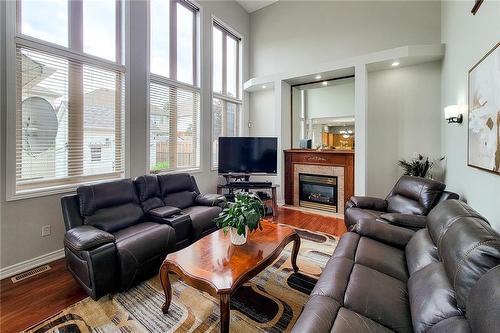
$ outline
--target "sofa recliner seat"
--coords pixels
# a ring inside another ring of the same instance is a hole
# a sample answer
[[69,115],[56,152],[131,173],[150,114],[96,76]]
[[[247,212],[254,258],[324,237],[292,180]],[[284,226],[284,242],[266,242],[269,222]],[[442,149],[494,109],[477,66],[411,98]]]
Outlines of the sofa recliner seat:
[[321,275],[291,333],[362,332],[414,332],[423,333],[460,332],[496,332],[500,329],[500,235],[491,228],[486,220],[464,203],[457,200],[446,200],[429,212],[427,228],[416,231],[367,219],[359,219],[354,230],[343,235]]
[[191,175],[184,173],[177,174],[157,175],[147,175],[138,177],[135,181],[138,191],[140,200],[144,210],[152,219],[160,223],[165,223],[171,225],[174,229],[176,233],[176,250],[188,245],[217,229],[214,219],[219,215],[223,208],[219,205],[223,202],[223,196],[215,194],[201,194],[194,179]]
[[396,225],[414,230],[420,229],[426,227],[426,216],[431,209],[439,202],[450,199],[458,199],[459,197],[456,193],[445,191],[446,185],[437,181],[418,177],[406,176],[402,176],[385,199],[373,197],[361,196],[353,196],[346,202],[345,209],[345,217],[344,221],[348,230],[352,229],[357,221],[361,219],[370,219],[385,223]]
[[63,215],[67,232],[65,236],[65,250],[67,267],[75,278],[92,298],[97,299],[109,293],[126,289],[138,281],[157,273],[159,266],[166,255],[174,249],[175,243],[175,232],[171,226],[148,221],[143,211],[136,193],[135,186],[130,179],[78,187],[76,195],[62,197]]

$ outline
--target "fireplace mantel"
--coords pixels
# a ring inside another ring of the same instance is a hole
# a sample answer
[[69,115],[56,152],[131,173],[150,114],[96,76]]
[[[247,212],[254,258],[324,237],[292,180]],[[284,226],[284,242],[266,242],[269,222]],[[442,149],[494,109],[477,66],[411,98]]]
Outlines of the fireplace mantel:
[[[308,166],[325,166],[339,168],[343,168],[343,177],[344,183],[340,184],[343,188],[343,197],[342,204],[346,202],[354,193],[354,151],[348,150],[328,150],[300,149],[289,149],[284,150],[285,160],[285,186],[284,191],[286,205],[296,205],[295,198],[297,189],[299,185],[296,181],[295,172],[296,174],[296,168],[303,169]],[[343,213],[343,207],[338,211]]]

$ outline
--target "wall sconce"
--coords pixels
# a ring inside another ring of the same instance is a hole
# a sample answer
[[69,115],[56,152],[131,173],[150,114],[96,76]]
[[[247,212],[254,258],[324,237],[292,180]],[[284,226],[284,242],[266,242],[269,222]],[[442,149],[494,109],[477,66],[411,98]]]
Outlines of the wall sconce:
[[459,124],[463,122],[463,119],[464,107],[459,105],[450,105],[444,108],[445,119],[449,122],[447,123],[455,123]]

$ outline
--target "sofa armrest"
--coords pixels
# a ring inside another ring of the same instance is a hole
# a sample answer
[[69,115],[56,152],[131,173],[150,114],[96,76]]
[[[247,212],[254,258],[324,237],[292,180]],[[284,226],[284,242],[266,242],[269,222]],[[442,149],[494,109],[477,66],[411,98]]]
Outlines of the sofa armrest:
[[349,200],[346,206],[349,208],[351,207],[355,207],[363,209],[369,209],[379,211],[386,211],[386,210],[388,206],[388,202],[384,199],[374,197],[360,196],[352,196]]
[[395,213],[385,213],[379,217],[387,221],[392,224],[404,227],[411,228],[421,229],[426,227],[427,220],[426,216],[418,215],[405,214]]
[[66,232],[64,242],[65,246],[74,251],[87,251],[108,243],[114,243],[115,239],[113,235],[109,233],[92,226],[88,225],[84,225],[73,228]]
[[147,213],[150,215],[154,217],[163,218],[168,217],[170,216],[181,212],[181,209],[176,207],[168,206],[163,206],[151,210]]
[[215,206],[225,202],[225,198],[223,195],[215,194],[199,194],[195,199],[195,201],[196,205],[205,206]]
[[404,248],[414,233],[414,231],[405,228],[392,225],[370,219],[360,219],[352,230],[362,236],[368,237],[373,239],[393,246],[398,247]]

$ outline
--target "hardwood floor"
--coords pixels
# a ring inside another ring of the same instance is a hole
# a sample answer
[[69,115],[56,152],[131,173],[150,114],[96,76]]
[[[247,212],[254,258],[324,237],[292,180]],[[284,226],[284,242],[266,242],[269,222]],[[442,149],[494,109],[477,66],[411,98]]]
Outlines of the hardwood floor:
[[[86,295],[66,269],[64,259],[50,263],[51,270],[17,283],[13,284],[10,279],[5,279],[0,282],[0,333],[18,332],[31,326],[57,313],[72,304],[84,299]],[[279,215],[272,219],[277,222],[292,225],[300,228],[323,232],[338,236],[342,235],[346,230],[343,220],[286,208],[279,208]]]

